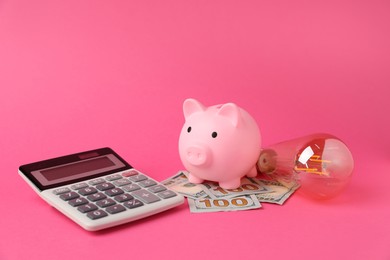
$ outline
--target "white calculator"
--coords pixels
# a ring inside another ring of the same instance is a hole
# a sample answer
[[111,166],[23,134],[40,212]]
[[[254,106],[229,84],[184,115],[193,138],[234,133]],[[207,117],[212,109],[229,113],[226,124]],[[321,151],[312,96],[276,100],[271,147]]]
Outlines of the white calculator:
[[95,150],[73,154],[19,166],[19,173],[44,200],[85,229],[90,231],[94,231],[122,224],[152,215],[180,205],[184,202],[183,196],[177,193],[145,174],[135,169],[110,148],[101,148]]

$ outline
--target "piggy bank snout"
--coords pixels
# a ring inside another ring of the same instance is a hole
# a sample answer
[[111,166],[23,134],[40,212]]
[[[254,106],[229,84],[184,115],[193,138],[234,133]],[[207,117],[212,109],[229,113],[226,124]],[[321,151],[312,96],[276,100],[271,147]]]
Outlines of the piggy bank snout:
[[185,157],[187,161],[191,164],[195,166],[201,166],[207,164],[210,160],[211,154],[209,149],[205,146],[198,145],[195,145],[188,147],[185,152]]

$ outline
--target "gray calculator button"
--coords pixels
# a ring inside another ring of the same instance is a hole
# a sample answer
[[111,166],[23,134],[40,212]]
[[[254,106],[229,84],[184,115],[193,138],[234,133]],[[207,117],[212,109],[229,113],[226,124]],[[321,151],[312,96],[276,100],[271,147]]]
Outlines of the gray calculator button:
[[120,180],[113,181],[113,184],[117,186],[122,186],[126,185],[131,184],[131,181],[127,179],[118,179]]
[[97,185],[96,188],[102,191],[104,191],[110,189],[115,188],[115,186],[113,184],[109,183],[104,183]]
[[103,199],[105,200],[101,200],[95,203],[98,205],[98,206],[103,208],[111,206],[116,204],[114,200],[110,199]]
[[125,192],[121,189],[119,188],[115,188],[110,190],[105,191],[105,194],[111,197],[114,196],[119,195],[124,193]]
[[144,190],[139,190],[132,192],[132,196],[133,195],[138,198],[142,201],[148,204],[151,203],[153,203],[159,201],[160,199],[159,197],[148,191]]
[[93,187],[85,187],[87,188],[83,188],[78,191],[79,193],[80,194],[84,196],[96,193],[98,191]]
[[131,200],[124,203],[123,205],[130,209],[136,208],[145,205],[142,202],[136,199],[132,200]]
[[95,186],[93,185],[97,185],[105,182],[105,180],[101,178],[97,179],[95,179],[88,182],[89,184]]
[[153,186],[157,184],[155,181],[148,179],[140,182],[139,181],[139,185],[145,188],[145,187],[149,187]]
[[134,197],[129,194],[125,193],[125,194],[118,195],[113,198],[118,202],[123,202],[128,201],[134,199]]
[[73,199],[68,202],[70,205],[76,207],[81,205],[88,204],[88,200],[87,200],[84,198],[75,198],[77,199]]
[[165,190],[167,191],[159,192],[158,194],[161,198],[165,199],[170,198],[176,196],[176,193],[170,190]]
[[107,196],[102,193],[94,193],[96,194],[92,194],[87,197],[87,199],[94,202],[100,200],[107,198]]
[[119,205],[114,205],[106,208],[106,211],[111,214],[115,214],[126,210],[127,209],[123,206],[118,204]]
[[112,181],[117,180],[122,178],[122,176],[118,174],[114,174],[114,175],[107,176],[105,179],[108,181]]
[[59,188],[54,190],[53,189],[53,193],[56,195],[59,195],[65,193],[67,193],[71,191],[69,188]]
[[83,213],[89,212],[92,211],[96,210],[99,208],[94,204],[91,203],[78,207],[78,210]]
[[101,218],[108,216],[108,215],[105,211],[101,210],[97,210],[95,211],[94,211],[87,213],[87,216],[91,219],[93,220]]
[[76,190],[78,190],[82,188],[88,187],[89,186],[85,183],[78,183],[73,185],[72,184],[71,189]]
[[127,185],[122,187],[121,188],[128,192],[130,192],[141,189],[141,187],[139,185],[135,184],[129,184],[131,185]]
[[139,174],[135,175],[129,177],[130,179],[131,180],[135,182],[143,181],[144,180],[148,179],[145,175]]
[[68,192],[70,193],[61,194],[60,197],[62,200],[67,201],[80,197],[79,196],[76,192]]
[[157,185],[155,186],[154,186],[148,189],[150,191],[154,193],[161,192],[161,191],[165,191],[167,189],[163,186],[161,185]]

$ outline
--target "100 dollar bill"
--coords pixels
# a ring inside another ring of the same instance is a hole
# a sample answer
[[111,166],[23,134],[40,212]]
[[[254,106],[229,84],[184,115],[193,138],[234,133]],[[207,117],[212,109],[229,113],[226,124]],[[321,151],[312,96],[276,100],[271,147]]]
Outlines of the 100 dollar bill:
[[214,199],[223,198],[231,198],[246,195],[264,193],[271,192],[266,186],[261,183],[256,182],[254,179],[245,177],[240,180],[242,181],[239,188],[233,189],[224,189],[217,185],[217,183],[212,183],[208,182],[198,185],[203,188],[203,189],[210,197]]
[[189,182],[186,174],[188,174],[187,172],[183,171],[179,171],[177,174],[163,181],[162,180],[162,184],[179,193],[186,197],[194,199],[201,198],[207,196],[207,195],[203,189],[198,185]]
[[214,212],[226,211],[230,211],[247,210],[261,208],[261,204],[257,199],[255,195],[248,195],[244,196],[230,198],[225,198],[215,199],[208,197],[196,199],[188,199],[188,203],[190,207],[190,211],[193,213]]
[[257,199],[261,202],[264,202],[277,204],[281,205],[284,204],[287,199],[299,188],[299,184],[295,182],[293,183],[289,183],[291,184],[287,187],[280,182],[276,180],[269,180],[257,179],[256,181],[263,184],[264,185],[271,190],[270,191],[269,193],[256,194]]

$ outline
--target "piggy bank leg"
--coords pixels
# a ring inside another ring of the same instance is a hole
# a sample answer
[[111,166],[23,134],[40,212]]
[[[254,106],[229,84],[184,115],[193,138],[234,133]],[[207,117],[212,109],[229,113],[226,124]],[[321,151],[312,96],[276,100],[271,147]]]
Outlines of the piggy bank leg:
[[188,178],[189,182],[196,184],[199,184],[203,182],[204,180],[195,176],[190,173],[189,172]]
[[257,170],[255,165],[246,176],[249,177],[256,177],[257,175]]
[[236,189],[240,187],[241,183],[241,179],[239,178],[232,180],[223,182],[219,182],[219,186],[224,189]]

